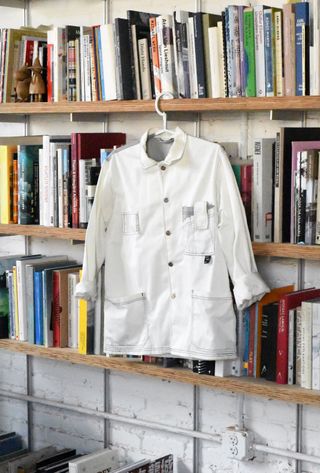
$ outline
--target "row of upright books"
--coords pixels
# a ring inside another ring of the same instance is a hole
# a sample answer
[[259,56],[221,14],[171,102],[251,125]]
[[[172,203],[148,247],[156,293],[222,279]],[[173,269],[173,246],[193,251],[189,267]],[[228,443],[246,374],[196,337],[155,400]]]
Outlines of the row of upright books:
[[23,440],[20,435],[13,432],[0,432],[0,473],[99,473],[103,472],[116,473],[173,473],[174,460],[172,453],[153,460],[145,458],[134,459],[129,456],[124,457],[117,448],[100,450],[87,454],[79,454],[76,449],[70,448],[58,449],[53,446],[48,446],[32,452],[25,448],[23,444]]
[[320,243],[320,184],[319,177],[320,127],[281,127],[275,138],[256,138],[253,143],[253,154],[252,159],[230,159],[239,187],[246,213],[252,240],[258,242],[282,242],[311,245]]
[[[79,353],[102,353],[101,344],[98,349],[94,344],[94,337],[101,338],[101,313],[95,313],[96,306],[92,303],[77,300],[74,295],[76,285],[79,281],[81,266],[66,256],[52,256],[48,257],[37,254],[29,256],[16,255],[0,257],[0,338],[8,338],[46,346],[79,348]],[[99,329],[99,334],[95,333],[94,328]]]
[[94,198],[94,194],[102,163],[108,156],[113,148],[125,144],[126,135],[122,133],[72,133],[71,136],[50,136],[8,137],[0,139],[0,223],[37,224],[48,226],[80,228],[86,228]]
[[308,389],[320,390],[320,290],[313,288],[295,291],[293,286],[286,286],[273,289],[258,302],[245,310],[241,316],[242,334],[241,339],[243,354],[243,370],[242,375],[251,377],[262,378],[282,384],[295,384]]
[[162,15],[131,10],[127,10],[127,18],[116,18],[112,24],[89,26],[78,26],[70,25],[48,29],[2,29],[0,46],[1,50],[0,61],[2,76],[0,101],[5,102],[15,101],[13,72],[25,64],[29,66],[37,55],[46,67],[47,101],[88,101],[126,99],[153,99],[162,92],[170,92],[174,97],[185,98],[300,95],[320,94],[319,22],[317,6],[309,10],[309,2],[283,4],[283,9],[259,5],[253,7],[229,5],[219,14],[175,10],[172,15]]

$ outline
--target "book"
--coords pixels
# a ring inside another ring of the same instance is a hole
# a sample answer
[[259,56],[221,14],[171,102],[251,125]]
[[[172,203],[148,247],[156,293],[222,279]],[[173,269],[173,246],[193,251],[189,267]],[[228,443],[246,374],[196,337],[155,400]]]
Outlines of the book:
[[[320,149],[320,141],[292,141],[291,146],[291,158],[292,156],[291,165],[291,187],[294,191],[297,170],[298,168],[298,152],[305,151],[315,149]],[[291,196],[291,221],[290,240],[293,244],[296,240],[295,227],[293,218],[295,210],[295,193],[296,192],[292,191]]]
[[98,163],[100,157],[100,149],[105,148],[113,148],[114,145],[119,146],[125,144],[126,139],[126,135],[122,133],[71,133],[71,167],[72,189],[72,228],[79,228],[79,159],[96,159]]
[[81,267],[82,266],[75,266],[67,268],[55,269],[53,271],[52,287],[53,299],[52,318],[53,336],[53,346],[62,348],[68,346],[68,275]]
[[[131,64],[131,75],[134,88],[134,99],[142,99],[141,90],[141,82],[139,69],[138,50],[138,40],[141,39],[146,38],[148,42],[148,49],[150,52],[150,64],[152,64],[151,59],[151,48],[150,25],[150,18],[159,16],[156,14],[143,12],[132,10],[127,10],[127,14],[129,33],[130,50],[127,52],[130,54]],[[154,89],[152,95],[154,94]]]
[[79,281],[79,272],[73,273],[68,274],[68,346],[71,348],[78,348],[78,301],[75,297],[75,289],[76,285]]
[[264,25],[264,16],[263,11],[266,7],[263,5],[254,6],[254,22],[255,44],[255,63],[256,85],[256,95],[259,97],[266,95],[265,82],[266,75],[265,68],[265,48]]
[[103,100],[113,100],[117,99],[116,72],[116,57],[115,52],[114,33],[114,29],[113,24],[105,24],[100,26],[101,44],[101,51],[102,63],[101,65],[103,77]]
[[261,333],[261,360],[260,377],[266,378],[267,380],[274,381],[276,380],[276,366],[277,344],[277,334],[278,314],[279,302],[264,305],[262,309],[262,318],[261,322],[262,326]]
[[277,373],[276,380],[278,384],[287,384],[288,380],[288,347],[289,325],[289,311],[300,306],[302,302],[320,296],[320,290],[312,288],[311,289],[299,290],[300,291],[289,292],[281,297],[279,303],[279,310],[277,344]]
[[18,176],[19,182],[18,187],[19,191],[18,204],[18,224],[39,224],[39,153],[40,145],[18,145]]
[[[83,299],[79,299],[79,304],[78,327],[78,350],[80,354],[90,354],[94,353],[94,303]],[[80,270],[80,282],[82,275],[82,270]]]
[[288,385],[292,385],[296,383],[295,370],[296,372],[296,309],[290,309],[289,312],[288,340]]
[[66,259],[65,261],[61,261],[53,267],[45,268],[42,271],[42,288],[43,310],[43,343],[45,347],[49,347],[53,346],[53,328],[52,324],[53,296],[52,288],[53,274],[53,269],[61,269],[76,265],[74,261]]
[[19,325],[18,339],[21,341],[27,341],[28,333],[28,327],[27,304],[26,277],[26,265],[38,262],[42,255],[30,255],[16,260],[16,279],[17,295],[19,302],[19,309],[18,313]]
[[256,88],[255,65],[255,46],[254,23],[254,12],[252,7],[246,7],[243,12],[244,34],[244,43],[245,65],[245,96],[250,97],[256,96]]
[[[175,68],[177,79],[177,87],[178,97],[183,98],[190,98],[190,85],[188,39],[188,24],[189,12],[180,10],[176,10],[173,14],[173,32],[174,36],[173,40],[174,44]],[[160,65],[160,56],[159,58],[159,67]],[[161,89],[162,91],[162,84]]]
[[272,194],[273,158],[273,147],[276,140],[269,138],[264,138],[254,141],[253,172],[253,230],[252,232],[254,241],[264,242],[268,242],[272,241],[272,222],[273,218],[272,213]]
[[[290,227],[292,218],[291,211],[292,179],[292,141],[318,141],[320,138],[320,128],[314,127],[300,128],[302,127],[281,127],[280,130],[279,153],[279,186],[275,188],[275,213],[279,222],[279,232],[282,242],[290,242]],[[287,209],[284,213],[283,209]]]
[[[267,304],[279,302],[283,295],[293,291],[294,287],[292,284],[287,286],[279,287],[271,289],[271,291],[264,296],[260,301],[256,303],[256,325],[255,330],[257,334],[256,341],[255,359],[256,363],[254,373],[256,377],[260,377],[261,373],[261,341],[262,325],[262,321],[263,307]],[[250,329],[251,331],[251,324]]]
[[77,459],[73,460],[69,462],[69,473],[99,473],[102,471],[108,473],[119,467],[119,454],[118,450],[114,449],[112,450],[108,449],[104,449],[83,456]]
[[[130,49],[129,28],[128,19],[115,18],[114,24],[115,30],[115,38],[116,64],[116,68],[118,87],[118,98],[121,100],[130,100],[134,98],[133,80],[132,76],[131,63]],[[128,52],[125,54],[121,53],[124,51]]]
[[142,467],[144,467],[150,464],[150,460],[142,459],[143,460],[139,460],[133,463],[128,464],[122,467],[118,468],[113,471],[113,473],[138,473],[139,470],[138,469]]
[[296,46],[295,35],[295,5],[291,3],[283,4],[283,54],[284,76],[284,95],[289,96],[295,95],[296,89],[296,55],[295,50]]
[[172,31],[173,27],[173,22],[172,15],[164,15],[156,17],[157,29],[157,33],[159,53],[160,76],[161,82],[161,91],[170,93],[173,97],[177,97],[177,89],[174,56],[173,35]]
[[21,450],[23,447],[22,439],[20,435],[16,434],[14,435],[6,438],[0,439],[0,456],[5,455],[18,450]]
[[296,68],[295,95],[299,96],[308,95],[310,91],[309,72],[309,2],[299,2],[294,4],[295,18],[295,50]]
[[320,301],[320,297],[301,302],[301,387],[308,389],[312,389],[312,362],[313,358],[312,353],[312,337],[313,315],[318,309],[317,307]]
[[40,460],[36,462],[35,473],[39,473],[45,468],[50,465],[67,459],[76,455],[76,450],[74,449],[69,448],[65,448],[61,450],[52,454],[44,459]]
[[138,39],[138,48],[139,62],[141,82],[141,94],[143,100],[151,100],[152,98],[151,76],[150,71],[150,64],[149,57],[148,42],[146,38]]
[[17,151],[17,147],[8,145],[0,145],[0,223],[5,224],[13,223],[13,166],[14,156]]
[[[32,263],[28,261],[25,268],[25,291],[27,314],[27,320],[28,334],[27,339],[29,343],[35,343],[35,308],[34,304],[39,302],[39,298],[42,299],[42,293],[35,297],[34,292],[34,271],[41,271],[46,268],[54,267],[60,262],[67,260],[67,256],[54,256],[52,257],[42,257],[37,261]],[[42,320],[37,322],[42,326],[38,328],[38,336],[43,333]],[[37,311],[39,311],[41,307],[37,307]],[[39,280],[37,284],[41,284]],[[38,286],[38,291],[40,288]]]
[[33,452],[29,452],[23,455],[18,457],[17,459],[13,459],[8,462],[8,469],[7,473],[32,473],[33,469],[34,469],[35,463],[55,453],[56,452],[56,448],[52,446],[41,448],[41,449]]

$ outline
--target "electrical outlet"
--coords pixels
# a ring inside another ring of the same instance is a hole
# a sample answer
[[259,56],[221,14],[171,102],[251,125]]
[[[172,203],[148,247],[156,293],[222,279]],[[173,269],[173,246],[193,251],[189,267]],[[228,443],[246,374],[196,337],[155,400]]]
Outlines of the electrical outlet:
[[244,461],[252,459],[254,455],[252,446],[253,444],[253,433],[245,430],[237,430],[233,427],[229,427],[222,435],[222,448],[225,455],[229,458],[236,459],[240,461]]

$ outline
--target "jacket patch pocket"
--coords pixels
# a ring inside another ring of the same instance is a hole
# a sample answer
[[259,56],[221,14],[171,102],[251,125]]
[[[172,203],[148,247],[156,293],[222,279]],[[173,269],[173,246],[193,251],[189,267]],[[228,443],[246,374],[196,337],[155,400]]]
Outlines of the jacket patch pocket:
[[216,297],[209,294],[201,293],[194,291],[192,293],[192,327],[191,344],[199,350],[211,350],[209,351],[228,349],[235,344],[235,317],[233,307],[233,302],[231,297]]
[[123,212],[121,213],[122,219],[122,228],[123,234],[128,235],[132,235],[139,234],[140,230],[139,219],[139,214],[136,212]]
[[198,255],[202,256],[213,255],[215,251],[214,244],[214,208],[204,201],[205,202],[196,202],[193,207],[183,207],[182,210],[183,226],[185,245],[185,254],[192,255]]
[[105,299],[106,321],[106,333],[107,343],[111,345],[130,346],[137,346],[143,344],[147,337],[147,329],[145,317],[145,293],[138,293],[130,296],[115,298],[108,297]]

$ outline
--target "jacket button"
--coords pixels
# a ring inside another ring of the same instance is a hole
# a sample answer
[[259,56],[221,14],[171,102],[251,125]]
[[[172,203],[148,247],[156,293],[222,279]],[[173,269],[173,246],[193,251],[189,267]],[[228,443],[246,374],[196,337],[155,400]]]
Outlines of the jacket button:
[[169,197],[168,199],[167,197],[163,199],[164,203],[168,203],[169,201]]
[[165,171],[166,170],[166,166],[162,165],[161,168],[162,171]]
[[174,293],[171,294],[171,299],[175,299],[176,298],[176,294]]
[[171,234],[171,233],[168,229],[166,232],[167,237],[168,236],[172,235]]
[[173,265],[173,262],[169,262],[168,265],[170,267],[174,266]]

